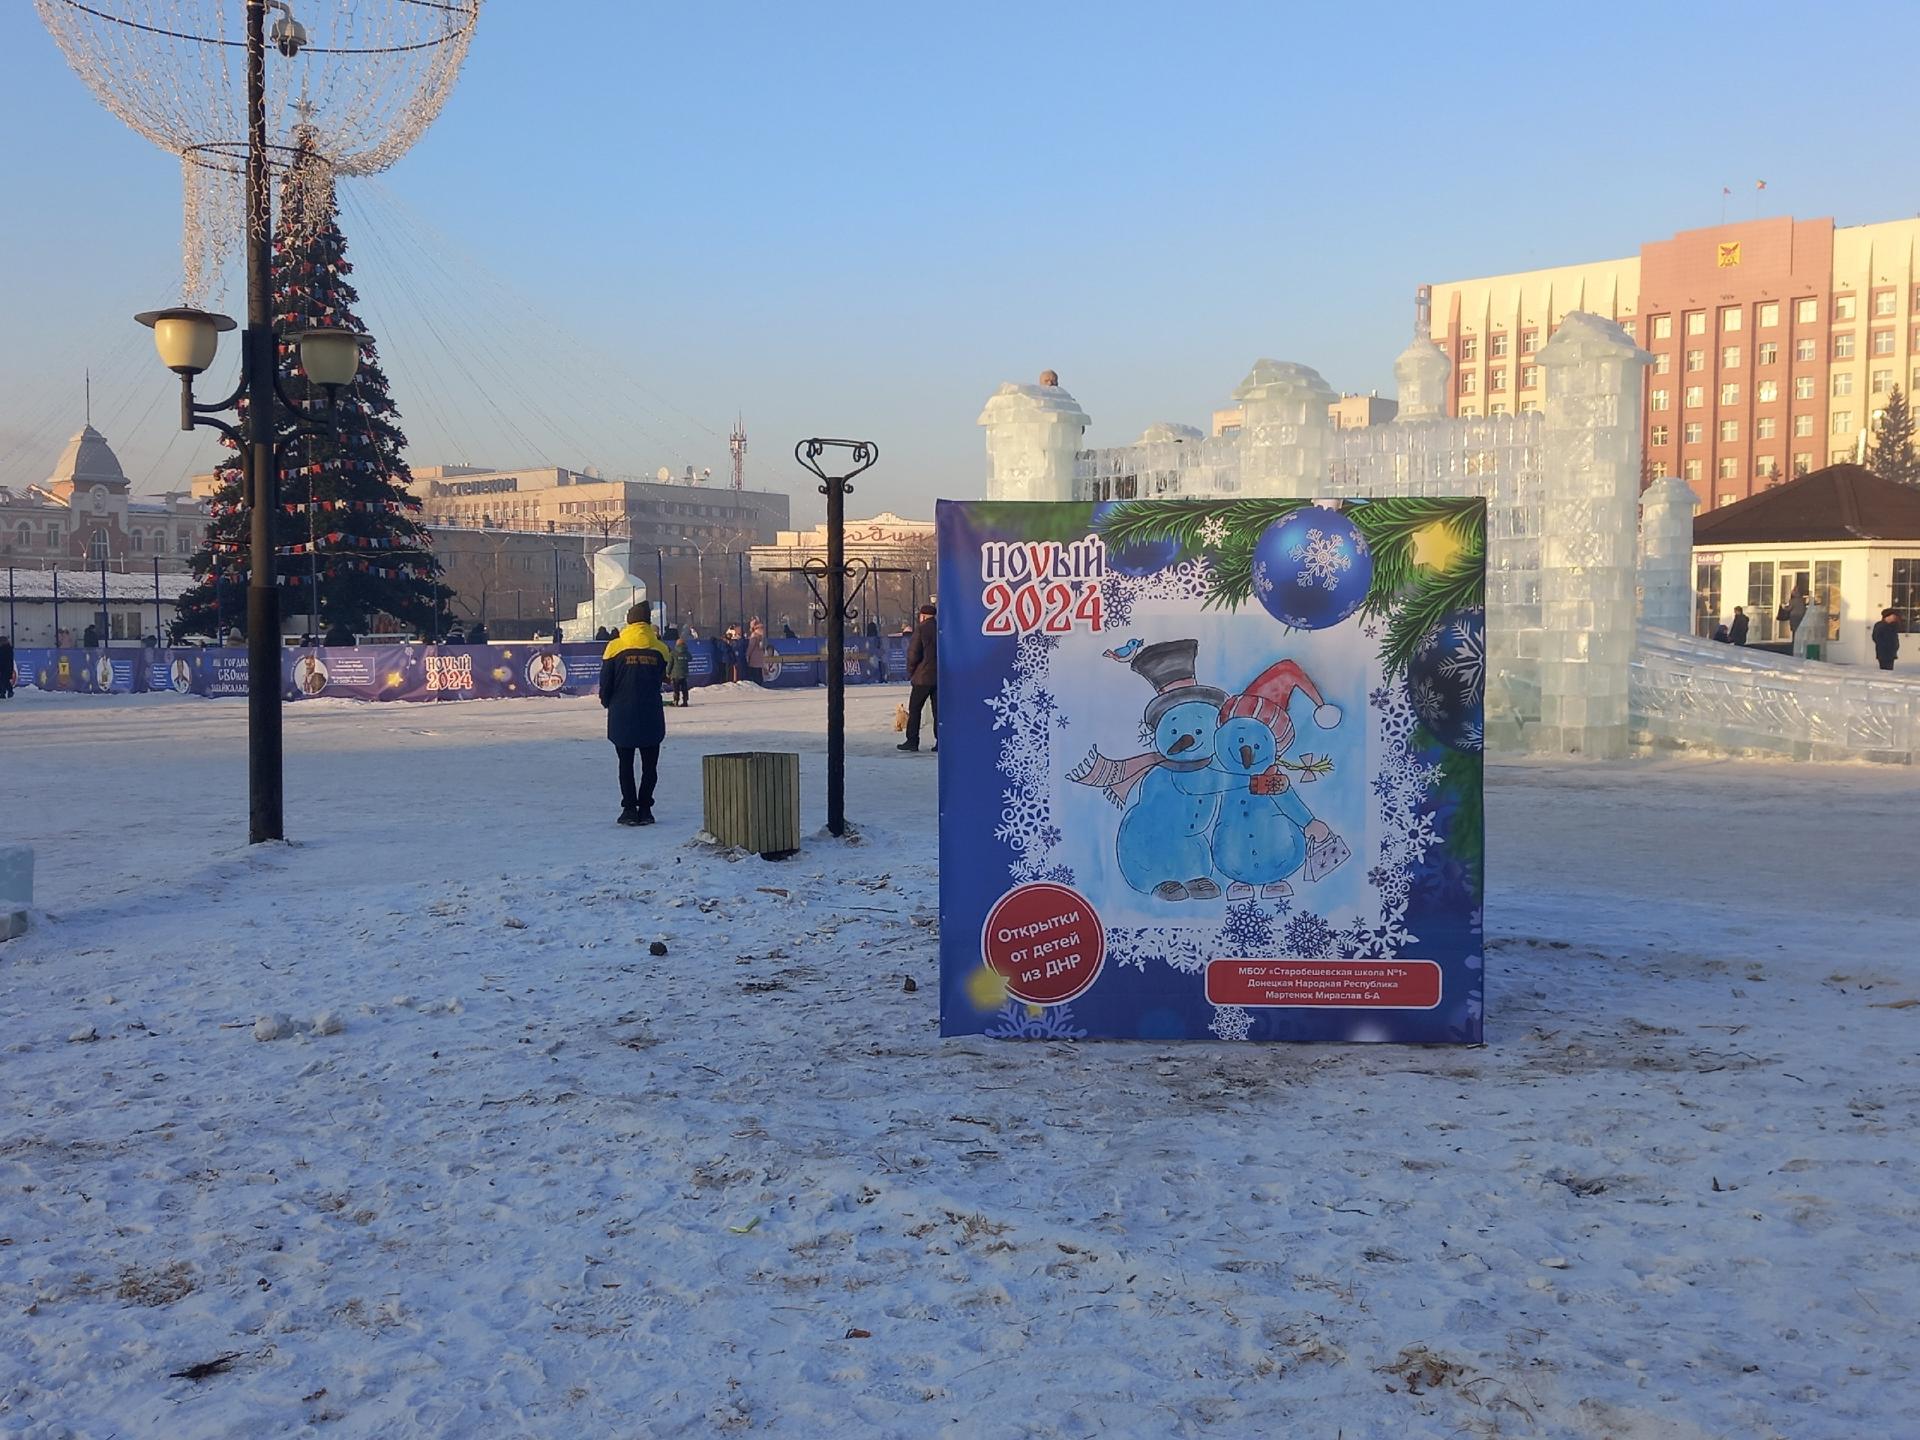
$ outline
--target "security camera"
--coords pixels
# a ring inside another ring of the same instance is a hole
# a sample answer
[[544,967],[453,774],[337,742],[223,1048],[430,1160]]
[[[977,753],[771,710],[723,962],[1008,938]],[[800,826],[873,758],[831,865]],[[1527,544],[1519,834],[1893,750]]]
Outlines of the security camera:
[[285,6],[281,4],[282,16],[274,22],[270,32],[271,40],[282,55],[290,59],[296,57],[308,39],[306,30],[292,15]]

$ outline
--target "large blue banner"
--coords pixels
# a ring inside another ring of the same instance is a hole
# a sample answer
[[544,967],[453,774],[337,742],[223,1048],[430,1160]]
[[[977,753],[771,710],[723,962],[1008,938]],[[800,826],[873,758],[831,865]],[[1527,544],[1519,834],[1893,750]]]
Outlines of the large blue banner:
[[[825,683],[827,642],[825,638],[803,638],[794,639],[776,638],[765,642],[761,679],[763,685],[774,688],[816,687]],[[883,639],[857,637],[846,642],[843,671],[846,684],[882,683],[889,679]]]
[[1475,1043],[1482,1039],[1481,709],[1484,678],[1484,502],[1443,498],[1345,502],[1250,498],[1232,502],[1133,501],[1107,505],[940,502],[937,527],[944,592],[939,620],[942,1034],[1023,1038],[1319,1040]]

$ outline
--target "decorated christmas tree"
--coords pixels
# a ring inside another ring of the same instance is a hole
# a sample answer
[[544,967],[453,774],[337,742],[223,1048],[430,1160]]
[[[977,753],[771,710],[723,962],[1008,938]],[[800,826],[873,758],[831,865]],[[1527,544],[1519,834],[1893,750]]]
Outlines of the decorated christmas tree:
[[[371,630],[381,614],[429,634],[450,592],[437,581],[441,568],[415,515],[419,506],[405,488],[411,477],[403,453],[406,443],[373,340],[364,343],[357,377],[332,400],[305,379],[294,340],[282,338],[278,346],[279,379],[285,394],[320,419],[325,433],[300,433],[286,443],[280,458],[276,574],[286,628],[316,628],[316,640],[336,626],[358,633]],[[326,167],[297,157],[283,178],[271,272],[271,324],[283,338],[309,328],[363,329],[352,308],[358,299]],[[243,625],[250,559],[250,515],[243,503],[239,455],[221,465],[205,546],[191,561],[200,582],[182,597],[173,632],[218,634]]]

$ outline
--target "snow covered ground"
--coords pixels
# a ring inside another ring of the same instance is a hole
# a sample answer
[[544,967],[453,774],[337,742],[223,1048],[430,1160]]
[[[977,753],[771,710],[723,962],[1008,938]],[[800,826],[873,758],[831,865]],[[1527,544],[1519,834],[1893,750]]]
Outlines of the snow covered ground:
[[[943,1042],[936,1038],[934,760],[893,754],[892,690],[851,696],[853,847],[817,840],[783,865],[698,850],[698,753],[711,748],[800,748],[813,825],[821,809],[820,696],[708,692],[674,720],[656,829],[618,830],[611,758],[593,702],[304,703],[287,712],[289,846],[245,847],[242,704],[25,695],[0,710],[0,834],[40,848],[37,925],[0,955],[0,1434],[127,1437],[1210,1436],[1876,1437],[1915,1433],[1913,1336],[1920,1331],[1920,1005],[1914,837],[1920,776],[1901,770],[1692,763],[1495,765],[1490,772],[1489,1036],[1485,1050]],[[263,1042],[261,1016],[311,1024],[325,1010],[341,1023]]]

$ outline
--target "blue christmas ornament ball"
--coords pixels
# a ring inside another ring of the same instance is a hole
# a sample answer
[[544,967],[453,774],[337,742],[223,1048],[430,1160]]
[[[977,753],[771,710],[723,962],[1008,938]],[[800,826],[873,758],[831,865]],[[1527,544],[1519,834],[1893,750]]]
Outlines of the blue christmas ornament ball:
[[1420,641],[1408,664],[1407,683],[1409,700],[1423,727],[1449,748],[1469,753],[1481,752],[1483,744],[1483,710],[1486,669],[1486,636],[1484,610],[1478,606],[1451,611]]
[[1255,598],[1275,619],[1292,628],[1314,630],[1332,627],[1356,613],[1364,605],[1373,575],[1373,562],[1366,540],[1351,520],[1337,510],[1318,505],[1304,507],[1267,527],[1255,544],[1252,569]]
[[[1178,542],[1170,537],[1142,540],[1123,546],[1108,543],[1107,564],[1118,573],[1141,578],[1156,573],[1174,564],[1179,552]],[[1108,501],[1095,505],[1092,519],[1097,531],[1118,508],[1119,502]]]

